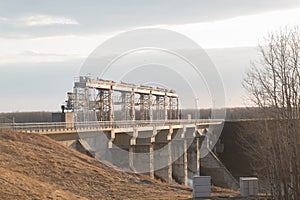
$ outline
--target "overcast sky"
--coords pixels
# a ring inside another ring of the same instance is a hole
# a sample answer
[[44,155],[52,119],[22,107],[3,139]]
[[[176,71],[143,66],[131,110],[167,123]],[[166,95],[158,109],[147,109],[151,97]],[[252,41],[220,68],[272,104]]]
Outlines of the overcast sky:
[[83,1],[76,0],[62,1],[55,0],[51,1],[31,0],[24,1],[14,0],[7,1],[0,0],[0,82],[1,86],[0,105],[0,112],[38,110],[58,110],[66,97],[66,92],[72,89],[73,78],[77,75],[80,68],[86,57],[99,45],[107,39],[121,32],[142,27],[150,27],[163,28],[179,32],[192,39],[205,49],[220,72],[223,78],[226,94],[226,104],[230,107],[243,105],[241,83],[243,75],[249,66],[250,61],[257,59],[257,52],[255,48],[260,39],[270,31],[276,30],[283,26],[300,24],[300,0],[294,0],[210,0],[186,0],[182,1],[172,0],[157,0],[145,1],[137,0]]

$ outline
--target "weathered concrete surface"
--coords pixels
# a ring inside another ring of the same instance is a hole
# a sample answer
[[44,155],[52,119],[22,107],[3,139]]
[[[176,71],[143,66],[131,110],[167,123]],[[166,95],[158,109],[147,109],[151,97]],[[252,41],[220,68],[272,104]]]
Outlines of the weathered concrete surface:
[[185,140],[180,140],[174,141],[173,139],[172,144],[172,156],[175,157],[180,157],[172,163],[172,175],[176,182],[187,185],[188,177],[188,171],[187,152],[187,141]]
[[[225,187],[236,189],[238,188],[238,184],[227,169],[215,155],[211,153],[200,161],[200,147],[204,136],[199,135],[198,130],[194,127],[188,127],[176,128],[169,126],[164,129],[158,131],[155,127],[149,128],[130,128],[131,132],[121,132],[115,133],[111,131],[105,131],[100,134],[95,132],[91,133],[80,133],[80,137],[75,134],[69,134],[68,141],[61,141],[81,152],[91,155],[101,160],[106,160],[119,167],[130,170],[134,172],[140,172],[170,183],[174,181],[187,185],[188,179],[192,179],[194,175],[199,174],[201,161],[201,174],[212,176],[212,181],[215,185]],[[50,136],[57,140],[63,140],[60,135],[51,134]],[[106,143],[103,144],[103,137],[106,137]]]
[[212,181],[214,185],[219,186],[225,187],[233,189],[237,189],[239,188],[239,184],[237,181],[212,151],[207,156],[201,159],[201,167],[200,172],[201,170],[201,175],[208,175],[212,177]]

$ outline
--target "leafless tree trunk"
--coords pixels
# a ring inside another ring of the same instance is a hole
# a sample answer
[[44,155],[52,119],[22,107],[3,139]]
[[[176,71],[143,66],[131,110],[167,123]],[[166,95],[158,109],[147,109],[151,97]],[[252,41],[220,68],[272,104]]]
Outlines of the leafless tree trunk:
[[300,116],[300,31],[297,26],[292,28],[286,28],[278,32],[269,34],[264,43],[259,46],[259,51],[261,55],[261,59],[254,63],[244,79],[243,85],[249,95],[249,99],[263,110],[263,118],[274,118],[273,123],[265,123],[264,126],[257,135],[257,140],[259,147],[255,149],[254,155],[261,158],[260,163],[269,182],[271,191],[275,199],[300,199],[300,139],[299,121]]

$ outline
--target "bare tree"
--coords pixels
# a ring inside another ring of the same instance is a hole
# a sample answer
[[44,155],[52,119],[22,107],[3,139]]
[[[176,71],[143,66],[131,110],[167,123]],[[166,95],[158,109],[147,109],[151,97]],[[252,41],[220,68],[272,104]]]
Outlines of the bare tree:
[[256,134],[256,148],[252,147],[252,153],[256,157],[262,173],[269,182],[271,193],[275,199],[300,199],[300,139],[299,119],[300,117],[300,31],[298,27],[292,28],[285,28],[277,32],[271,33],[265,38],[263,43],[259,45],[260,60],[253,63],[251,68],[244,79],[243,85],[246,90],[251,101],[261,108],[262,112],[262,118],[273,118],[263,123],[260,127],[259,134]]

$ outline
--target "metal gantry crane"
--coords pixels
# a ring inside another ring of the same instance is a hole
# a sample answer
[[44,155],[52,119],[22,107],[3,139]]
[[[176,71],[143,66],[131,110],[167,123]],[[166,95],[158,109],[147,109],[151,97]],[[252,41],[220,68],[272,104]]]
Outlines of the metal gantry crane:
[[74,112],[76,122],[93,121],[118,121],[129,120],[133,121],[138,120],[164,120],[179,119],[179,98],[175,91],[162,88],[130,84],[128,83],[118,83],[111,81],[99,79],[95,79],[85,76],[81,76],[75,79],[74,85],[72,93],[68,92],[68,98],[67,103],[64,109]]

